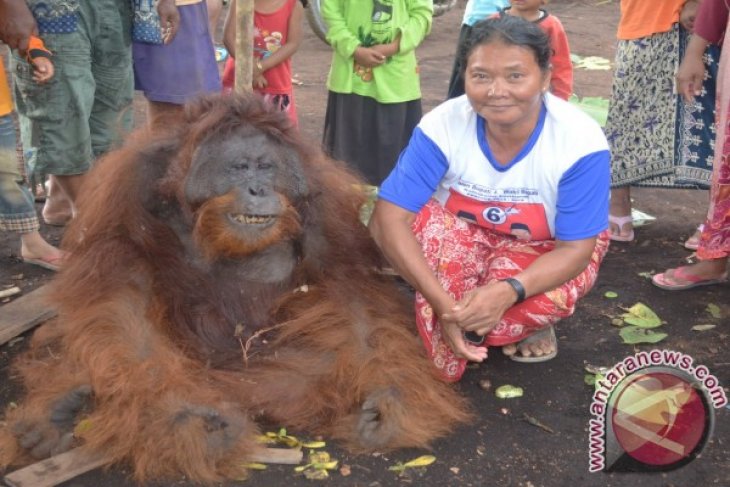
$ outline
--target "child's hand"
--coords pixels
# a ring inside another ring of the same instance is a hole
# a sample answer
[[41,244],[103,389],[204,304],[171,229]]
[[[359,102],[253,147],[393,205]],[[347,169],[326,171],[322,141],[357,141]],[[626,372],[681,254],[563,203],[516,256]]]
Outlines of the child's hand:
[[375,49],[361,46],[356,48],[354,54],[354,58],[357,63],[358,64],[364,67],[375,67],[384,63],[386,59],[386,56],[382,54]]
[[254,74],[252,84],[254,89],[262,89],[266,87],[268,83],[266,79],[263,75],[263,73],[259,73],[255,75]]
[[49,81],[54,75],[54,66],[52,62],[49,58],[43,57],[37,57],[33,59],[32,58],[31,62],[33,66],[33,80],[37,83],[45,83]]

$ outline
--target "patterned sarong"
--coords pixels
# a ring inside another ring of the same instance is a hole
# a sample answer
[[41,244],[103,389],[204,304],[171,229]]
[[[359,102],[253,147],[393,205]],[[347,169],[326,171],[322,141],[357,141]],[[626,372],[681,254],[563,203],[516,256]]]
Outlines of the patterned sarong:
[[[421,245],[427,261],[445,290],[457,301],[470,291],[489,282],[517,275],[541,255],[552,250],[555,245],[554,241],[525,241],[497,233],[458,218],[438,204],[435,200],[431,200],[418,214],[413,225],[415,235]],[[531,297],[506,311],[500,323],[486,336],[485,344],[492,346],[501,346],[519,341],[539,330],[573,314],[577,301],[591,289],[596,280],[599,266],[608,248],[608,232],[600,235],[589,265],[580,275],[551,291]],[[456,357],[443,339],[437,316],[421,293],[416,293],[415,307],[417,327],[428,353],[445,381],[456,381],[463,375],[467,360]]]
[[708,75],[704,81],[702,94],[691,103],[687,103],[676,93],[675,76],[689,38],[688,33],[677,24],[671,31],[633,40],[622,40],[617,44],[616,62],[610,106],[605,131],[612,152],[612,187],[629,185],[682,188],[708,188],[711,178],[715,132],[714,125],[715,83],[720,50],[715,46],[709,47],[705,54],[705,63]]

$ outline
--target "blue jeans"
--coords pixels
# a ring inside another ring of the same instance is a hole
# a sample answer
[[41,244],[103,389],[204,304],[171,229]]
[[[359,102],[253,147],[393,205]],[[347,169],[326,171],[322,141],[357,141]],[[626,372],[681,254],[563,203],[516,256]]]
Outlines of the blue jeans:
[[16,152],[16,134],[12,114],[0,116],[0,230],[28,233],[39,230],[39,224],[34,205],[34,200],[28,188],[23,184],[23,179],[18,169],[18,162]]

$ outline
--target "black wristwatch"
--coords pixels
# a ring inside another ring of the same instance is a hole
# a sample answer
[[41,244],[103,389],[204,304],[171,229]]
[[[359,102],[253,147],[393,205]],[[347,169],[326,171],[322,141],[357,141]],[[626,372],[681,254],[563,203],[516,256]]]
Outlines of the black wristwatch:
[[514,278],[507,278],[502,280],[502,281],[507,283],[513,288],[517,295],[517,299],[515,303],[516,304],[520,303],[524,301],[526,297],[526,292],[524,287],[520,281]]

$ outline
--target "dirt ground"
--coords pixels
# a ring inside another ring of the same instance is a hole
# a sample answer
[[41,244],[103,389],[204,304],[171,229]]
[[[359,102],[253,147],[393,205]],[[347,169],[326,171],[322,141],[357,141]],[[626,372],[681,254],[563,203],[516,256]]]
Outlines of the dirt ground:
[[[471,367],[457,388],[470,399],[477,414],[474,423],[435,443],[431,452],[437,459],[434,465],[398,476],[387,467],[430,452],[406,449],[386,454],[352,456],[331,443],[326,450],[351,470],[348,476],[335,471],[325,484],[372,487],[398,485],[499,486],[644,486],[730,485],[730,409],[717,410],[715,433],[702,456],[683,468],[667,473],[633,474],[588,473],[588,424],[592,387],[584,385],[584,364],[610,366],[638,350],[648,350],[654,347],[624,345],[610,319],[638,301],[648,304],[667,323],[662,327],[670,335],[659,346],[684,352],[709,368],[725,386],[730,385],[730,285],[716,286],[675,294],[657,289],[640,273],[659,271],[681,263],[690,255],[680,244],[701,220],[707,203],[707,191],[635,190],[635,206],[657,217],[657,222],[637,230],[637,240],[629,244],[614,244],[604,262],[596,288],[581,302],[576,314],[559,325],[559,355],[545,364],[518,364],[507,359],[494,348],[487,363]],[[618,0],[553,0],[548,7],[564,22],[574,54],[614,58],[615,32],[619,14]],[[326,99],[325,83],[331,50],[305,27],[305,40],[294,60],[296,76],[302,83],[295,91],[302,132],[318,141],[321,137]],[[444,99],[464,7],[461,1],[454,10],[435,20],[432,33],[418,50],[421,67],[424,111],[428,111]],[[52,273],[19,262],[19,243],[14,235],[0,233],[0,286],[16,284],[27,293],[52,278]],[[265,471],[254,472],[246,482],[225,485],[311,485],[290,466],[273,466]],[[575,92],[581,96],[610,96],[611,71],[575,71]],[[9,379],[9,362],[23,347],[23,340],[0,347],[0,405],[19,400],[18,386]],[[106,472],[94,471],[63,484],[77,487],[134,485],[122,466]],[[524,387],[524,397],[502,401],[478,386],[482,379],[489,379],[493,385],[511,384]],[[57,243],[63,230],[43,226],[42,233]],[[524,413],[555,430],[552,434],[523,420]],[[720,306],[721,318],[713,318],[705,309],[710,302]],[[715,329],[700,332],[690,330],[696,324],[717,324]],[[191,485],[183,478],[157,485]],[[618,293],[616,300],[604,297],[607,290]]]

